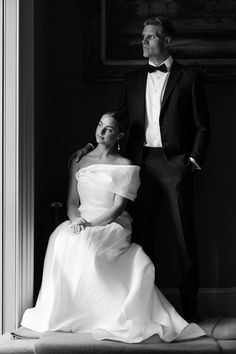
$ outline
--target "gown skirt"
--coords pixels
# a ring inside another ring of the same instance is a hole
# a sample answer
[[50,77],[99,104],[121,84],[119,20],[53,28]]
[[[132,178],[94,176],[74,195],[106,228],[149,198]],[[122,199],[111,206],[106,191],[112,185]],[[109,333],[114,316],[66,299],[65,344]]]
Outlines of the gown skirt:
[[[38,332],[63,330],[67,332],[90,333],[98,340],[108,339],[132,343],[142,342],[156,333],[163,341],[170,342],[176,340],[191,339],[205,335],[204,331],[195,323],[188,324],[179,314],[156,286],[154,277],[155,271],[154,266],[150,259],[139,245],[131,242],[131,218],[125,210],[115,221],[104,226],[88,227],[77,235],[73,232],[70,221],[65,221],[57,227],[50,237],[46,253],[41,287],[35,307],[26,310],[23,316],[21,325],[25,327]],[[135,200],[139,183],[139,166],[94,164],[79,170],[76,174],[78,191],[80,198],[79,213],[89,222],[111,207],[116,194],[131,200]]]

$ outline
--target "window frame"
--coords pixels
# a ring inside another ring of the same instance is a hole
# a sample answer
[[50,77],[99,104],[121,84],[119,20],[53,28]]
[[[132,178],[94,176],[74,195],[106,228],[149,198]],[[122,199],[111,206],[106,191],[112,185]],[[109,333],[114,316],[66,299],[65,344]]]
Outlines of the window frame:
[[0,232],[0,250],[2,257],[0,269],[0,288],[2,299],[0,306],[1,326],[1,334],[19,327],[21,317],[25,308],[32,306],[33,298],[34,213],[34,89],[34,62],[33,58],[34,48],[33,44],[34,34],[33,28],[34,20],[34,0],[0,0],[0,23],[2,43],[0,52],[1,95],[0,107],[1,121],[0,142],[2,146],[2,152],[0,164],[0,183],[1,199],[0,214],[2,225]]

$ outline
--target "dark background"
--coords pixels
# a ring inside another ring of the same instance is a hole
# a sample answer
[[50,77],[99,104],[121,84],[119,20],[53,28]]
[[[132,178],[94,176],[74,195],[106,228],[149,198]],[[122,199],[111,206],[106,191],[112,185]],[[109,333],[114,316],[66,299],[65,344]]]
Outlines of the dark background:
[[[84,77],[84,52],[88,39],[84,30],[83,2],[71,0],[66,2],[50,0],[36,0],[35,6],[35,170],[35,297],[40,285],[44,254],[49,236],[56,221],[50,203],[58,201],[65,203],[67,190],[67,165],[70,154],[89,141],[93,136],[97,122],[103,112],[115,103],[121,87],[121,82],[87,82]],[[200,254],[201,288],[216,288],[236,286],[235,272],[236,266],[236,218],[235,213],[236,191],[236,170],[235,161],[236,141],[235,137],[236,125],[236,82],[207,82],[205,88],[210,114],[211,136],[208,159],[202,172],[196,174],[194,179],[196,227]],[[157,237],[157,259],[156,263],[159,287],[176,288],[179,282],[179,271],[176,244],[167,208],[164,204],[159,219]],[[63,210],[60,215],[64,217]]]

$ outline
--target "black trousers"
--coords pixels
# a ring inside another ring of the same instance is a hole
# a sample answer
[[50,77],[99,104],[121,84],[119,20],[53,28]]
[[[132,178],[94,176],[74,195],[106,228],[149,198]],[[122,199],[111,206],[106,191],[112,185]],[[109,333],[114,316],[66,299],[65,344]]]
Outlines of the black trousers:
[[191,162],[186,163],[182,162],[172,163],[168,161],[162,148],[144,148],[144,154],[140,172],[141,184],[136,201],[131,211],[134,220],[133,225],[133,241],[140,244],[151,259],[154,260],[155,253],[154,242],[156,221],[162,197],[167,198],[175,228],[179,253],[180,265],[182,280],[179,289],[184,312],[188,312],[195,308],[197,304],[197,294],[199,285],[198,262],[198,253],[197,244],[194,231],[193,208],[193,194],[192,185]]

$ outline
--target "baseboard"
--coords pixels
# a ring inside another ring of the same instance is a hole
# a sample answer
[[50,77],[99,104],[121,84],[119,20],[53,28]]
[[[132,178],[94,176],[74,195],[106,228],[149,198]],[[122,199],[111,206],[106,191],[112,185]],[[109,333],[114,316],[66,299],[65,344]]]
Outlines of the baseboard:
[[[213,315],[217,315],[236,316],[236,287],[232,287],[228,288],[200,288],[198,294],[199,306],[199,310],[202,314]],[[181,309],[179,295],[179,290],[174,288],[168,288],[160,290],[166,295],[170,302],[174,304],[176,308],[180,311]]]

